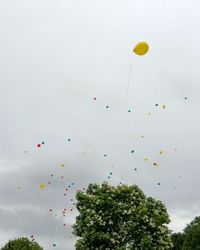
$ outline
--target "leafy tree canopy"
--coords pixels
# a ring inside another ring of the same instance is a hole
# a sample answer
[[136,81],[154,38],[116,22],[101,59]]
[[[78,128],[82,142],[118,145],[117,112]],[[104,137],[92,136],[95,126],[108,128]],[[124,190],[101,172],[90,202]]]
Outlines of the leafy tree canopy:
[[195,218],[189,225],[188,224],[184,230],[184,241],[182,250],[200,250],[200,217],[195,217]]
[[172,233],[171,240],[172,238],[173,248],[171,249],[176,250],[182,250],[184,239],[184,234],[182,233],[174,233],[173,235]]
[[146,196],[138,186],[134,185],[130,186],[124,185],[120,185],[116,187],[108,185],[105,181],[101,186],[94,184],[90,184],[85,192],[80,192],[76,194],[77,202],[77,208],[80,214],[76,218],[76,222],[73,226],[75,235],[80,237],[76,244],[76,250],[97,249],[115,249],[122,250],[126,249],[143,250],[164,250],[171,249],[172,245],[170,236],[170,232],[167,226],[170,220],[165,206],[162,202]]
[[43,250],[43,248],[39,246],[39,244],[33,241],[31,241],[27,238],[24,237],[16,239],[15,240],[11,240],[2,248],[0,249],[3,250]]

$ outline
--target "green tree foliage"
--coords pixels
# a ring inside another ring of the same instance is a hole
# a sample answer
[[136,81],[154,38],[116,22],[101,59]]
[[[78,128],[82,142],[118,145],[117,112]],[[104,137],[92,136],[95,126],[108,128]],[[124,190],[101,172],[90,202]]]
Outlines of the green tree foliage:
[[39,246],[39,244],[35,242],[29,240],[28,238],[22,237],[23,238],[14,239],[16,240],[11,240],[2,248],[0,249],[3,250],[43,250],[43,248]]
[[116,187],[111,186],[104,182],[101,186],[94,184],[90,184],[85,192],[80,192],[76,194],[77,202],[77,208],[80,214],[76,218],[76,222],[73,226],[75,235],[80,237],[76,243],[76,250],[108,249],[125,250],[123,249],[146,250],[164,250],[171,249],[172,245],[170,236],[170,232],[167,226],[170,220],[165,207],[163,203],[145,195],[136,185],[129,186],[125,185],[120,185]]
[[195,218],[189,225],[188,224],[184,230],[184,241],[183,245],[182,250],[200,250],[200,217],[195,217]]
[[184,236],[185,237],[183,233],[174,233],[173,235],[172,233],[171,240],[172,238],[173,248],[171,249],[176,250],[182,250],[184,240]]

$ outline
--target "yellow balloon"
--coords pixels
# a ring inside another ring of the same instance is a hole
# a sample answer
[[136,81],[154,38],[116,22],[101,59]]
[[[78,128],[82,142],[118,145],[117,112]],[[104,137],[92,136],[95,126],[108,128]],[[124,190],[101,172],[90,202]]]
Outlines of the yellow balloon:
[[146,54],[148,52],[149,48],[149,47],[148,43],[144,42],[141,42],[139,43],[135,46],[133,50],[136,54],[141,56]]
[[40,189],[44,189],[45,186],[42,182],[40,185]]

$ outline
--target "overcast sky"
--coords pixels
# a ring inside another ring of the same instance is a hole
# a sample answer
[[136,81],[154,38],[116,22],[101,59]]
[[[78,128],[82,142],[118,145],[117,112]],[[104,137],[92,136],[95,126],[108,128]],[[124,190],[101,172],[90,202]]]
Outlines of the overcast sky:
[[[148,195],[161,200],[166,204],[171,220],[170,228],[179,232],[196,216],[200,215],[199,178],[200,119],[199,115],[200,93],[200,46],[200,18],[199,11],[200,5],[198,0],[139,0],[4,0],[0,0],[0,223],[0,248],[10,239],[20,236],[34,237],[45,249],[72,250],[75,240],[71,233],[71,227],[77,214],[74,208],[75,196],[76,191],[85,187],[92,182],[100,183],[105,180],[114,185],[121,183],[136,184]],[[133,48],[139,41],[148,41],[150,48],[149,52],[143,58],[132,53]],[[45,188],[40,191],[39,184],[44,182]],[[62,211],[66,208],[66,216],[62,218]],[[127,94],[127,87],[130,79],[130,87]],[[129,79],[129,72],[132,64],[132,71]],[[63,163],[65,168],[59,167]],[[36,144],[42,145],[39,149]]]

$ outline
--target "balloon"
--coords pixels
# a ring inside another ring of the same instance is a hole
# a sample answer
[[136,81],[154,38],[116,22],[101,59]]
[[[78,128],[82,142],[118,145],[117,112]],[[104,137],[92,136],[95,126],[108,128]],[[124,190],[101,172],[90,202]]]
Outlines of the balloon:
[[147,53],[149,49],[149,45],[145,42],[141,42],[139,43],[135,46],[133,50],[136,54],[141,56],[146,54]]
[[42,182],[40,185],[40,189],[44,189],[45,186]]
[[66,166],[64,165],[66,164],[62,163],[59,165],[63,168]]

